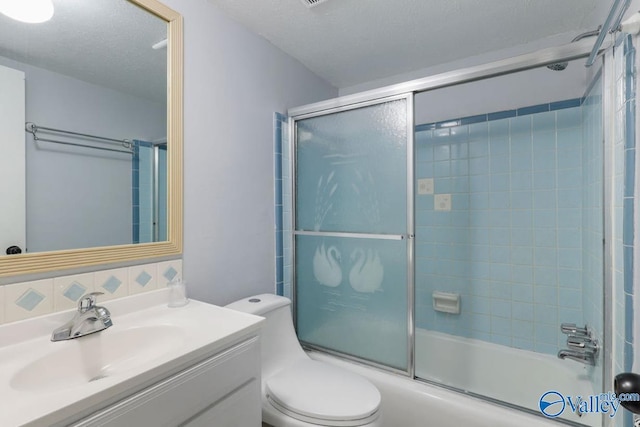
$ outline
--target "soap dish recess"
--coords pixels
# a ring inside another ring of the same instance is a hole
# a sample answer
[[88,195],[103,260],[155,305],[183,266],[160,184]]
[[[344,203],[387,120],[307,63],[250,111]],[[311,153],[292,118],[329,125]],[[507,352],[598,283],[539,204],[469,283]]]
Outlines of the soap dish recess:
[[434,291],[432,295],[433,301],[433,306],[434,310],[441,312],[456,314],[460,314],[460,295],[457,293],[450,293],[438,291]]

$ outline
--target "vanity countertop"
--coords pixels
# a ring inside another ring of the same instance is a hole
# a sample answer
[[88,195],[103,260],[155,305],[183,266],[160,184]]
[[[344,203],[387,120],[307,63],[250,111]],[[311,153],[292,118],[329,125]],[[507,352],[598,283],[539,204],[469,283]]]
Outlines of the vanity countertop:
[[20,426],[50,426],[87,415],[99,408],[111,404],[168,376],[178,372],[216,353],[257,334],[263,318],[192,300],[185,307],[167,308],[168,292],[164,289],[110,301],[97,303],[110,310],[113,326],[101,332],[66,341],[50,342],[52,330],[74,317],[74,310],[62,312],[0,326],[0,423],[3,427]]

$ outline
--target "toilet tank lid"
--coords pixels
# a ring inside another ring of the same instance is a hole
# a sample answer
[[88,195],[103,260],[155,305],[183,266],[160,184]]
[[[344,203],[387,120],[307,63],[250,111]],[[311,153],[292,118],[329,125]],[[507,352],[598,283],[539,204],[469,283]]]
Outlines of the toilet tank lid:
[[273,294],[261,294],[241,299],[225,306],[227,308],[259,316],[284,306],[290,305],[291,301],[287,298]]

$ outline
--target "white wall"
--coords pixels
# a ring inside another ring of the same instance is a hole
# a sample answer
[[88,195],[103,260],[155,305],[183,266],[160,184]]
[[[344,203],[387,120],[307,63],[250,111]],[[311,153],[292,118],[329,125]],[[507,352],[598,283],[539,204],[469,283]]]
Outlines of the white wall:
[[[131,243],[132,233],[131,155],[64,146],[45,142],[34,144],[32,135],[25,133],[26,138],[27,250],[33,252]],[[46,70],[0,57],[0,64],[26,72],[26,121],[42,126],[115,138],[142,139],[152,140],[166,135],[166,106]],[[60,139],[56,136],[41,134],[41,138]],[[76,141],[86,143],[86,139]]]
[[192,297],[220,305],[257,292],[274,292],[273,112],[286,112],[287,108],[337,96],[337,90],[265,40],[234,22],[206,0],[163,0],[166,4],[183,15],[185,47],[185,154],[185,222],[184,277],[189,283],[189,291]]
[[[462,59],[400,74],[358,84],[352,86],[340,88],[339,93],[342,96],[360,92],[437,74],[500,60],[536,51],[542,49],[569,43],[574,37],[583,32],[594,30],[605,21],[613,1],[602,0],[598,5],[598,11],[593,14],[594,21],[585,23],[583,31],[576,31],[559,34],[525,44]],[[630,6],[625,15],[625,19],[640,10],[640,0],[632,0]],[[589,38],[595,43],[596,37]]]
[[[578,34],[572,32],[553,36],[530,43],[466,58],[459,60],[392,76],[385,78],[367,82],[363,82],[357,85],[348,87],[340,88],[340,96],[347,95],[412,80],[460,69],[471,67],[534,52],[541,49],[565,44]],[[594,29],[597,25],[590,29]]]

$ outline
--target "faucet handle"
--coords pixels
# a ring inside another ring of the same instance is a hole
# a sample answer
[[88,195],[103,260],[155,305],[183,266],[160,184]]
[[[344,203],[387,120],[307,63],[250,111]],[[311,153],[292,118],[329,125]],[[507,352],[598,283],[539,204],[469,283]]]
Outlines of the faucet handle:
[[596,353],[599,349],[598,341],[590,337],[584,336],[569,336],[567,339],[567,344],[570,349],[574,349],[579,351],[583,351],[589,353]]
[[589,336],[589,331],[586,325],[582,328],[583,327],[579,327],[574,323],[561,323],[561,332],[564,334],[576,336],[582,336],[584,337]]
[[78,311],[83,313],[95,307],[97,300],[97,296],[105,294],[102,292],[92,292],[83,296],[78,303]]

